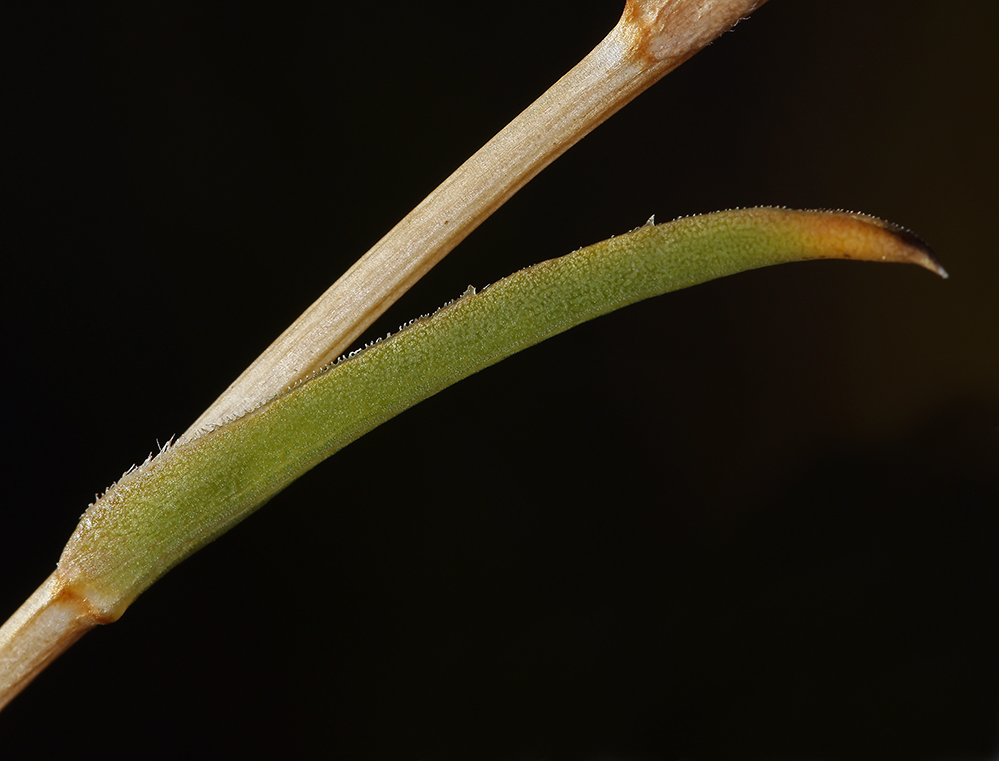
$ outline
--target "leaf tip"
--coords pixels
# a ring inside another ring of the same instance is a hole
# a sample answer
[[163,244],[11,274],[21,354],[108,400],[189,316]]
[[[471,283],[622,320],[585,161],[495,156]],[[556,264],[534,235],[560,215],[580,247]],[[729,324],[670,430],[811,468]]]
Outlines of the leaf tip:
[[923,239],[907,228],[868,214],[841,210],[812,210],[803,212],[787,212],[803,223],[803,235],[811,239],[819,252],[815,258],[836,258],[914,264],[922,267],[944,278],[949,276],[930,247]]
[[930,246],[919,236],[907,228],[888,222],[883,222],[884,227],[910,255],[908,259],[911,263],[921,266],[945,279],[949,278],[949,274],[941,264]]

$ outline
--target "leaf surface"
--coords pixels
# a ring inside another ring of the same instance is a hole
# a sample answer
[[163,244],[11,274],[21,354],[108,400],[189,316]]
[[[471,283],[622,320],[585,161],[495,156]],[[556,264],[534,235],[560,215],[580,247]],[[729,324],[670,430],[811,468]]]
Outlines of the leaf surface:
[[56,572],[62,583],[112,621],[162,574],[254,511],[297,477],[376,426],[452,384],[512,354],[581,323],[640,300],[746,270],[791,261],[832,258],[915,263],[946,276],[927,247],[910,232],[863,214],[754,208],[683,218],[661,225],[651,225],[522,270],[477,293],[470,292],[426,318],[344,360],[240,418],[172,446],[125,476],[87,510],[65,549]]

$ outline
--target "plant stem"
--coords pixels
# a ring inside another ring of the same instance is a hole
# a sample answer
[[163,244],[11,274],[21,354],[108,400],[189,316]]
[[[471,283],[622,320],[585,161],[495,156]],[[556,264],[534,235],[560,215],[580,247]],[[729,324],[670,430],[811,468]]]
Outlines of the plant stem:
[[31,596],[0,629],[0,710],[4,707],[46,667],[90,629],[106,620],[92,610],[83,598],[68,591],[54,572]]
[[[400,296],[505,201],[568,148],[643,91],[765,2],[761,0],[629,0],[616,27],[575,67],[448,178],[339,279],[248,368],[182,436],[188,440],[266,402],[335,359]],[[52,574],[0,630],[0,709],[42,670],[93,626],[116,619],[91,607],[85,584],[70,588],[57,573]]]
[[766,1],[762,0],[629,0],[618,24],[586,57],[462,165],[360,259],[263,352],[195,422],[184,434],[185,439],[234,417],[266,401],[335,360],[368,327],[410,287],[511,196],[561,154],[630,101]]

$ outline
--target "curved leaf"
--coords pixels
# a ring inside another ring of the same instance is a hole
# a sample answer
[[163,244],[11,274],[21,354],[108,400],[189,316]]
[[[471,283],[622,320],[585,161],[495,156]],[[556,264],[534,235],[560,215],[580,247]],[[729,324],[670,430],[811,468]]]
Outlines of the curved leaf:
[[649,226],[520,271],[478,293],[471,293],[334,366],[240,418],[174,446],[124,477],[86,511],[62,556],[56,573],[64,587],[83,597],[107,621],[115,620],[141,592],[177,563],[237,523],[308,469],[391,417],[472,373],[582,322],[646,298],[752,268],[804,259],[839,258],[916,263],[945,276],[929,249],[912,234],[869,216],[838,212],[810,212],[757,208],[683,218],[660,226]]

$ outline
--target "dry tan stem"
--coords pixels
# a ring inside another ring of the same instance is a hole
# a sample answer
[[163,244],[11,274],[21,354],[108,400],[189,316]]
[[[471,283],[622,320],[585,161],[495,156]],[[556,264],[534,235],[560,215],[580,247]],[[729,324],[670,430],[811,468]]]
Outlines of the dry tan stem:
[[0,710],[4,707],[45,668],[89,630],[103,621],[99,615],[94,613],[82,598],[68,591],[53,573],[0,629]]
[[[623,16],[611,33],[583,60],[472,157],[383,238],[271,345],[188,430],[187,437],[265,401],[334,359],[393,302],[499,206],[559,155],[641,92],[759,6],[766,0],[628,0]],[[95,625],[109,621],[89,606],[82,595],[73,593],[53,574],[0,630],[0,709],[6,704],[55,658]]]
[[495,210],[552,161],[624,105],[766,1],[762,0],[629,0],[617,26],[584,59],[459,168],[386,235],[298,318],[213,404],[185,433],[185,438],[262,403],[335,359],[386,309]]

